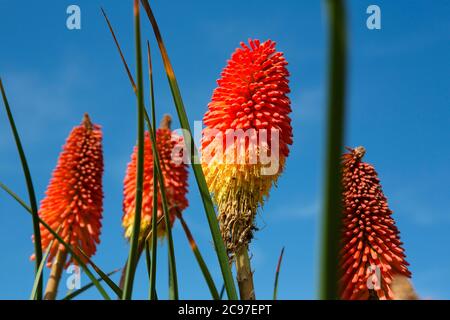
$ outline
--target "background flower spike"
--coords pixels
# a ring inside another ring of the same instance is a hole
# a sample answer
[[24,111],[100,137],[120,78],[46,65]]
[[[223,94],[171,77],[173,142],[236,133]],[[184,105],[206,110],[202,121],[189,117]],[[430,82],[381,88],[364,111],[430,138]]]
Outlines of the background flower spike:
[[386,197],[383,193],[377,173],[372,165],[361,161],[366,151],[364,147],[349,149],[349,152],[343,155],[343,175],[342,179],[343,185],[343,239],[341,255],[341,299],[394,299],[394,295],[391,287],[394,277],[399,276],[409,277],[411,276],[400,239],[398,230],[392,217],[392,212],[389,208]]
[[[100,242],[101,224],[103,205],[103,195],[102,182],[103,168],[102,133],[99,125],[92,124],[87,112],[83,117],[82,123],[74,128],[67,139],[59,158],[46,192],[46,196],[41,202],[39,217],[56,230],[63,240],[70,244],[78,257],[86,261],[78,248],[82,249],[85,256],[92,257],[96,251],[96,245]],[[55,299],[62,269],[72,263],[77,263],[73,257],[67,257],[67,250],[55,240],[49,252],[48,259],[48,266],[52,267],[51,273],[44,298],[51,300]],[[41,225],[42,247],[46,248],[55,237],[48,230]]]
[[[170,130],[171,118],[168,114],[164,116],[156,132],[157,148],[160,158],[161,168],[164,178],[165,185],[170,217],[170,227],[172,227],[176,217],[176,210],[184,210],[188,205],[187,195],[188,187],[188,176],[187,165],[183,163],[176,163],[172,157],[172,150],[177,146],[182,146],[183,138]],[[140,241],[145,240],[151,228],[151,224],[153,203],[153,156],[150,137],[148,132],[145,133],[144,170],[144,184]],[[136,184],[135,186],[137,148],[135,147],[127,168],[124,184],[123,212],[122,223],[125,230],[125,237],[129,239],[132,231],[134,215]],[[157,233],[160,238],[164,237],[166,233],[166,225],[164,221],[160,221],[158,225]],[[159,193],[158,199],[157,222],[163,217],[162,199]]]

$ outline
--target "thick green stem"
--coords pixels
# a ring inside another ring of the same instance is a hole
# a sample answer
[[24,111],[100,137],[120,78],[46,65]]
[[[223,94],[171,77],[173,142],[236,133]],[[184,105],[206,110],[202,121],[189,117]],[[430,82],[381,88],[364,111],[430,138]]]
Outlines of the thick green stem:
[[327,5],[329,16],[329,61],[328,106],[328,121],[325,182],[322,228],[320,294],[320,299],[339,299],[339,287],[340,271],[339,260],[341,233],[342,205],[341,182],[341,156],[343,149],[345,122],[345,98],[346,76],[346,30],[344,1],[338,0],[328,0]]

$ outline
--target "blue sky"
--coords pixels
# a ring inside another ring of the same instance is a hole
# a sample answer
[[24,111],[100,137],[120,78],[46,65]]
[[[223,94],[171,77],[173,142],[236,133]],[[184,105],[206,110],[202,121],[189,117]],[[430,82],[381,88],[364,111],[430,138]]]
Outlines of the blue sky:
[[[367,150],[365,159],[375,165],[401,234],[417,291],[425,298],[450,299],[450,258],[449,171],[450,67],[448,60],[450,49],[450,3],[446,1],[376,1],[354,0],[348,2],[350,40],[348,107],[346,142],[348,146],[364,145]],[[317,297],[319,246],[319,228],[322,192],[326,89],[326,12],[321,1],[203,1],[175,1],[151,1],[177,76],[190,121],[201,120],[221,70],[239,42],[249,38],[272,39],[285,54],[291,76],[294,141],[284,174],[258,217],[259,230],[251,247],[257,298],[271,298],[276,264],[281,247],[286,247],[279,286],[279,299],[313,299]],[[38,199],[42,198],[60,150],[71,128],[79,123],[84,112],[89,112],[94,122],[103,125],[105,165],[104,183],[105,201],[102,236],[94,261],[106,271],[122,267],[129,248],[122,235],[121,221],[122,179],[135,139],[135,100],[110,35],[99,10],[100,4],[107,10],[133,71],[134,45],[131,1],[91,0],[29,2],[25,6],[13,0],[0,0],[0,75],[4,82],[30,164]],[[33,280],[33,264],[28,260],[34,248],[30,240],[32,228],[30,216],[4,193],[0,193],[0,298],[28,298]],[[181,298],[210,298],[209,293],[180,226],[175,224],[174,235]],[[190,176],[189,205],[184,214],[220,289],[222,283],[207,224],[195,182]],[[26,198],[26,189],[17,154],[4,111],[0,111],[0,180]],[[156,98],[158,117],[175,111],[149,24],[143,19],[144,37],[150,39],[154,49]],[[167,247],[163,243],[159,251],[158,292],[161,298],[167,297]],[[80,5],[82,13],[82,30],[70,31],[65,27],[66,8],[71,4]],[[366,29],[366,8],[371,4],[380,5],[382,14],[382,30]],[[135,298],[147,298],[146,273],[142,262],[136,280]],[[100,298],[99,294],[92,290],[82,298]],[[59,293],[65,293],[64,279]],[[84,274],[81,283],[89,281]]]

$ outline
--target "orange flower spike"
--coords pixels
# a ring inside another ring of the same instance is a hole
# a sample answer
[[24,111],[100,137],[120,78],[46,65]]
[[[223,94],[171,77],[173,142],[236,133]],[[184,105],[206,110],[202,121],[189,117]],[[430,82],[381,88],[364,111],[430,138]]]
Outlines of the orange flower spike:
[[365,151],[364,147],[358,147],[343,155],[343,206],[344,210],[343,225],[343,246],[341,256],[341,267],[343,274],[341,280],[341,299],[361,299],[366,300],[370,298],[385,299],[394,299],[391,285],[393,278],[398,275],[409,277],[411,276],[399,236],[399,232],[392,217],[392,211],[388,208],[387,200],[383,193],[378,176],[373,166],[362,161]]
[[[282,53],[275,50],[275,42],[269,40],[262,43],[258,40],[249,40],[249,46],[241,42],[241,47],[235,50],[223,71],[203,119],[205,126],[202,138],[202,165],[208,187],[218,208],[221,232],[231,258],[240,248],[245,247],[251,240],[255,229],[254,220],[258,207],[262,206],[271,188],[283,171],[285,160],[289,153],[289,145],[293,143],[291,121],[289,115],[291,111],[290,100],[287,95],[290,91],[289,86],[287,63]],[[274,157],[278,165],[269,173],[262,173],[269,165],[261,160],[261,156],[270,154]],[[255,139],[253,144],[244,136],[239,137],[240,131]],[[273,139],[275,130],[278,134],[279,140]],[[236,139],[228,139],[230,134],[235,135]],[[235,141],[230,146],[228,141]]]
[[[289,72],[286,68],[287,63],[282,52],[277,52],[275,48],[275,42],[269,40],[261,44],[259,40],[249,40],[250,47],[241,42],[241,47],[236,49],[221,74],[221,78],[217,81],[218,86],[213,93],[212,100],[209,104],[203,120],[207,128],[218,129],[224,133],[229,129],[279,129],[280,137],[280,153],[285,157],[289,155],[288,145],[292,144],[292,134],[291,121],[288,115],[291,111],[290,100],[287,95],[290,91],[288,83]],[[204,141],[203,146],[207,145],[209,141]]]
[[[59,234],[65,241],[71,245],[77,255],[82,259],[82,255],[78,250],[79,246],[89,258],[96,253],[96,245],[100,242],[101,224],[103,205],[102,177],[104,168],[103,159],[101,126],[92,124],[87,113],[85,114],[81,125],[74,127],[64,145],[46,192],[46,196],[41,202],[39,216],[56,231],[59,227]],[[66,249],[55,240],[49,254],[48,261],[48,266],[52,265],[54,258],[59,250],[65,253]],[[44,251],[54,238],[45,228],[41,226],[42,247]],[[66,267],[71,263],[76,263],[72,257],[67,262]]]
[[[159,154],[164,180],[169,211],[169,217],[172,228],[176,215],[176,210],[183,211],[188,205],[188,201],[186,197],[188,189],[188,185],[187,181],[188,177],[187,165],[183,163],[179,163],[172,158],[172,151],[176,148],[181,147],[183,142],[183,138],[170,130],[171,116],[165,115],[161,123],[160,127],[156,132],[157,147]],[[144,146],[144,177],[142,209],[141,230],[140,239],[146,234],[151,226],[153,202],[153,155],[150,136],[146,131]],[[125,236],[128,240],[132,234],[135,206],[136,176],[137,147],[135,147],[129,164],[128,165],[124,182],[124,191],[122,224],[125,230]],[[162,208],[162,200],[159,193],[157,214],[158,222],[164,214]],[[163,237],[166,233],[166,227],[163,219],[158,226],[158,236]]]

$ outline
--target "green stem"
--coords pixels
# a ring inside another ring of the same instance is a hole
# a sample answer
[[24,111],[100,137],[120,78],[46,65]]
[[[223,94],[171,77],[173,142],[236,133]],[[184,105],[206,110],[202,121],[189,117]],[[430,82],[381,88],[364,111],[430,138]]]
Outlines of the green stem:
[[342,196],[341,189],[341,155],[343,148],[345,121],[345,100],[346,78],[346,26],[344,1],[338,0],[328,0],[327,5],[329,16],[329,61],[328,106],[328,120],[325,183],[322,230],[322,239],[320,295],[320,299],[339,299],[339,288],[340,270],[339,259],[341,235]]
[[135,273],[137,265],[137,255],[141,222],[142,200],[143,185],[144,153],[144,104],[143,85],[142,64],[141,41],[139,5],[139,1],[135,0],[134,3],[135,29],[136,55],[137,89],[137,101],[138,107],[137,132],[138,130],[137,138],[138,142],[137,145],[138,149],[137,162],[136,185],[135,210],[134,220],[128,260],[122,298],[125,300],[131,299],[132,295],[132,291]]
[[[149,294],[151,301],[156,299],[156,277],[157,245],[157,223],[158,193],[158,185],[156,177],[157,175],[157,166],[156,159],[157,158],[153,157],[153,193],[152,222],[151,260],[152,262],[150,272],[150,290]],[[153,75],[152,62],[149,42],[147,41],[148,64],[149,72],[149,78],[151,101],[151,107],[153,135],[156,136],[156,117],[154,93]]]

